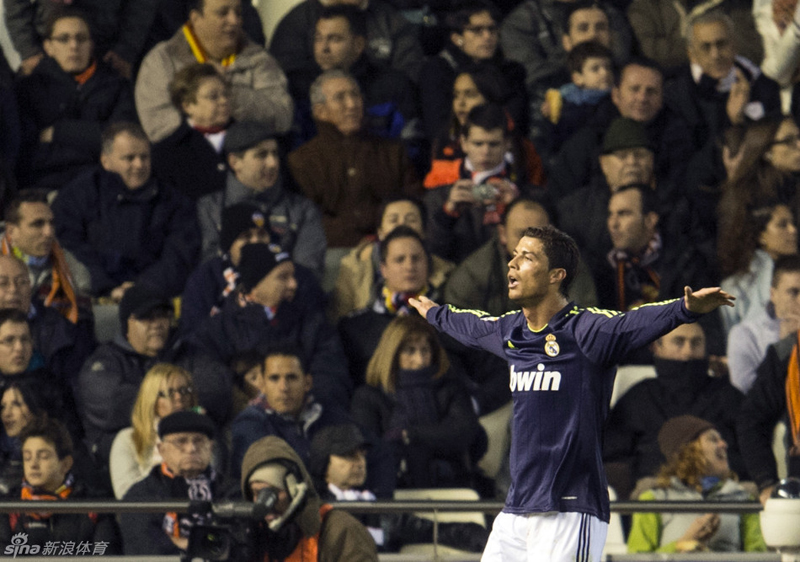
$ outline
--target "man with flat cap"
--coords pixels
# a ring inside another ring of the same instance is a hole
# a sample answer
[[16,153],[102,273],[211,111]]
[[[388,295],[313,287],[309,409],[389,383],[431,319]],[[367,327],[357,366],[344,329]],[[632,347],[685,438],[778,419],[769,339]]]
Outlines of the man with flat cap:
[[[205,415],[189,411],[179,411],[162,418],[158,426],[159,441],[156,446],[164,462],[153,468],[148,476],[132,486],[122,499],[130,501],[184,500],[213,501],[220,497],[220,478],[211,465],[212,447],[215,430],[215,424]],[[177,555],[186,550],[191,527],[196,524],[209,523],[200,515],[169,513],[125,513],[120,516],[120,524],[123,534],[125,555]]]
[[243,245],[238,268],[238,287],[225,300],[219,313],[206,319],[188,338],[194,349],[205,351],[226,365],[238,353],[255,350],[265,354],[273,345],[287,343],[299,346],[308,363],[310,372],[313,376],[318,399],[335,404],[348,404],[352,389],[345,356],[337,334],[328,323],[322,308],[311,308],[297,299],[298,283],[295,273],[295,266],[287,252],[277,245],[260,243]]
[[117,432],[130,425],[130,416],[142,380],[149,369],[158,362],[175,363],[192,373],[199,401],[216,422],[222,423],[226,416],[231,389],[230,382],[232,376],[227,369],[202,352],[192,352],[178,339],[171,336],[170,329],[174,313],[171,301],[154,288],[137,284],[126,291],[118,309],[122,333],[97,348],[84,364],[78,379],[79,403],[88,446],[100,464],[107,464],[112,442]]
[[309,268],[320,278],[323,272],[326,241],[319,210],[311,201],[286,185],[288,180],[282,172],[279,148],[274,129],[262,123],[253,121],[242,121],[234,124],[228,129],[224,143],[229,169],[224,190],[204,196],[196,204],[201,227],[203,242],[203,259],[210,259],[226,249],[220,247],[220,234],[223,209],[244,201],[258,206],[266,221],[266,227],[274,232],[279,237],[272,241],[279,244],[291,254],[294,261]]

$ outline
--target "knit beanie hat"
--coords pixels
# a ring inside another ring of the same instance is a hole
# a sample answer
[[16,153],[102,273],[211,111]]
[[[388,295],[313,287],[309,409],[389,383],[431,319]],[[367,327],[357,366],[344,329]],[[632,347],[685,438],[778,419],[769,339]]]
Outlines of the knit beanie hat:
[[173,308],[171,300],[151,287],[141,284],[136,284],[126,290],[119,304],[118,311],[122,334],[127,336],[127,326],[129,317],[141,318],[156,309],[163,309],[172,312]]
[[228,252],[232,244],[240,234],[254,228],[262,228],[270,233],[270,240],[274,239],[266,213],[258,206],[251,203],[242,202],[225,208],[221,214],[220,247],[223,252]]
[[644,125],[629,118],[619,117],[612,122],[606,132],[603,140],[602,153],[607,154],[620,150],[643,147],[653,151],[652,145],[647,135]]
[[201,433],[205,435],[210,439],[213,439],[216,429],[214,423],[206,415],[187,410],[185,411],[177,411],[159,420],[158,429],[159,438],[163,439],[167,435],[177,433]]
[[240,276],[240,281],[246,293],[248,293],[279,264],[290,259],[288,252],[283,251],[277,244],[248,244],[242,247],[240,262],[238,268]]
[[255,482],[253,481],[263,482],[278,489],[286,490],[285,479],[288,470],[286,466],[280,463],[274,462],[270,462],[262,465],[255,469],[248,478],[248,484]]
[[679,452],[683,446],[693,441],[697,438],[704,432],[715,427],[712,423],[692,415],[681,415],[670,419],[664,423],[658,434],[657,440],[661,451],[668,460]]

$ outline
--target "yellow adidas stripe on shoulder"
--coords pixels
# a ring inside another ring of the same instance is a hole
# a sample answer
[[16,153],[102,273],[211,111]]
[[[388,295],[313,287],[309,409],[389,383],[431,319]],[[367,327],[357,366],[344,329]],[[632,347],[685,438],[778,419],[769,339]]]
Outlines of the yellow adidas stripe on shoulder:
[[480,318],[487,319],[491,317],[491,315],[485,311],[469,309],[460,309],[452,305],[447,304],[447,308],[452,312],[457,313],[466,313],[474,315]]
[[662,306],[673,303],[679,300],[684,297],[681,297],[672,299],[669,300],[650,303],[644,303],[630,310],[635,310],[639,308],[653,306]]
[[623,314],[622,312],[613,310],[602,309],[594,307],[589,307],[585,309],[589,313],[601,315],[611,318]]

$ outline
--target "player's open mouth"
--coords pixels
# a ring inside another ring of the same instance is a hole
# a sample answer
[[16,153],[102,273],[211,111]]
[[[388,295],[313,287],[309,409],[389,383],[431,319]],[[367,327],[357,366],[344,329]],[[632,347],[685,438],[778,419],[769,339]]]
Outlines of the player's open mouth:
[[508,287],[511,288],[512,288],[516,286],[518,282],[513,276],[509,275],[508,278]]

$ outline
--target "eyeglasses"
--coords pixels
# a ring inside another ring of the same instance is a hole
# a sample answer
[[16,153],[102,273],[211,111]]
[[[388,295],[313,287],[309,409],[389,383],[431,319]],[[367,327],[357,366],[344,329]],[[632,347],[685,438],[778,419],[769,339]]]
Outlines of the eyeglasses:
[[788,146],[793,145],[797,145],[800,140],[800,135],[795,134],[782,139],[776,140],[771,143],[772,146],[777,145],[786,145]]
[[190,444],[196,448],[201,449],[209,447],[212,441],[207,437],[203,435],[196,435],[191,437],[187,436],[179,437],[171,439],[165,439],[162,441],[183,450],[187,449]]
[[185,386],[177,388],[169,388],[165,391],[162,390],[157,393],[158,398],[169,399],[175,394],[179,394],[180,397],[184,397],[193,395],[193,387],[189,386]]
[[12,286],[18,289],[23,289],[31,286],[30,280],[26,274],[23,278],[22,276],[13,279],[6,277],[0,277],[0,289],[5,290],[9,289]]
[[74,39],[78,44],[82,44],[87,42],[91,40],[91,37],[87,34],[77,34],[73,35],[65,34],[50,37],[51,40],[61,44],[66,44]]
[[468,26],[464,28],[464,31],[468,31],[477,35],[481,35],[487,32],[492,35],[497,34],[499,30],[497,25],[491,24],[493,25],[475,26]]

